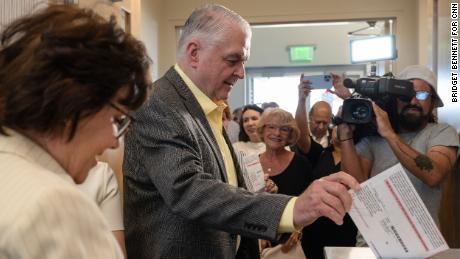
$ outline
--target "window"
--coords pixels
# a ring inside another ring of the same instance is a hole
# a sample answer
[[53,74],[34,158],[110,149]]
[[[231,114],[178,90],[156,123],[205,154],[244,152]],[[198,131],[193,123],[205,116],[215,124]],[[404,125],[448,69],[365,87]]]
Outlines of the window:
[[[302,71],[305,75],[319,75],[328,74],[332,71],[338,73],[345,73],[347,77],[356,79],[365,75],[366,65],[345,65],[343,66],[335,66],[321,67],[323,66],[307,67],[277,68],[268,68],[248,69],[246,79],[246,94],[247,98],[246,103],[252,103],[260,105],[265,102],[276,102],[281,108],[290,112],[294,115],[296,110],[298,98],[298,85]],[[331,105],[333,113],[336,114],[343,101],[335,95],[324,89],[316,89],[311,92],[307,102],[307,109],[310,109],[312,105],[318,101],[322,100],[327,102]]]

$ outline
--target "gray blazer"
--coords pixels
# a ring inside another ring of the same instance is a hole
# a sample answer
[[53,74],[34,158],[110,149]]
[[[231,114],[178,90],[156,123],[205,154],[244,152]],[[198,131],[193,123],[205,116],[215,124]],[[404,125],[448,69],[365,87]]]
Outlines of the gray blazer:
[[274,239],[281,216],[290,197],[282,195],[254,194],[245,190],[238,164],[235,164],[240,188],[233,187],[227,184],[227,176],[221,153],[205,115],[196,99],[175,70],[171,68],[162,78],[155,82],[152,96],[147,104],[133,115],[136,121],[126,137],[123,167],[124,175],[124,212],[126,243],[128,257],[136,259],[159,258],[235,258],[237,234],[255,238]]

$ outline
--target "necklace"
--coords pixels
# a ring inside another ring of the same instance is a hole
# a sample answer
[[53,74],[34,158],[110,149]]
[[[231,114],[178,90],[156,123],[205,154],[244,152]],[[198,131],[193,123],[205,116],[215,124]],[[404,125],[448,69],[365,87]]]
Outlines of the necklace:
[[271,176],[277,175],[286,169],[293,157],[293,153],[286,151],[287,152],[282,152],[270,157],[265,153],[261,154],[260,159],[261,164],[264,170]]
[[269,160],[265,155],[262,160],[262,163],[268,174],[270,174],[277,171],[279,167],[279,162],[274,159]]

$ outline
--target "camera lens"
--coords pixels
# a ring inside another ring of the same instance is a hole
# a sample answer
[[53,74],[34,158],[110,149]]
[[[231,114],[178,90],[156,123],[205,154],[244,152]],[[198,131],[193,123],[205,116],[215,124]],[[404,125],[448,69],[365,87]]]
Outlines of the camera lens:
[[364,120],[370,116],[370,111],[371,113],[370,107],[361,103],[358,103],[352,107],[351,110],[351,115],[354,120],[360,121]]
[[344,122],[355,124],[366,124],[372,121],[373,111],[372,104],[369,100],[360,98],[350,98],[344,100],[342,111],[342,116]]

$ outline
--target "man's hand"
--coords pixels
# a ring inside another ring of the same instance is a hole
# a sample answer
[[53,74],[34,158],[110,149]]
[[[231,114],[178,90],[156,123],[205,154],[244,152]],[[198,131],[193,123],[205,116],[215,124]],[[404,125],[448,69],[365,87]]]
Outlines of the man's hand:
[[354,125],[351,125],[347,123],[343,122],[344,123],[340,123],[337,127],[337,136],[336,136],[340,143],[341,142],[349,140],[352,140],[353,138]]
[[387,139],[395,135],[396,135],[392,127],[387,113],[376,104],[372,102],[374,113],[376,117],[376,120],[378,128],[378,132],[383,138]]
[[303,100],[305,101],[309,95],[311,91],[311,82],[307,80],[303,80],[303,74],[304,76],[303,72],[300,77],[300,82],[298,86],[299,96],[299,100]]
[[338,96],[339,98],[344,99],[351,97],[351,94],[349,89],[344,86],[343,81],[343,77],[339,75],[332,73],[331,74],[333,81],[333,83],[334,91],[330,90],[330,92]]
[[341,225],[346,212],[351,208],[352,200],[351,196],[346,189],[351,188],[357,192],[360,188],[359,183],[350,175],[344,172],[339,172],[322,178],[313,182],[297,199],[294,206],[294,224],[296,228],[299,228],[311,224],[319,217],[324,216],[329,218],[337,224]]

